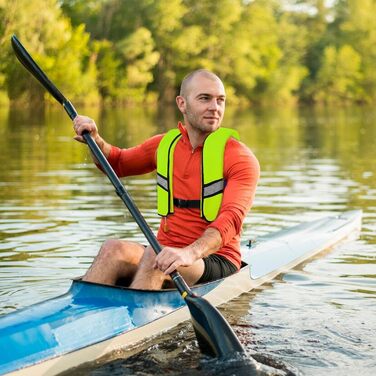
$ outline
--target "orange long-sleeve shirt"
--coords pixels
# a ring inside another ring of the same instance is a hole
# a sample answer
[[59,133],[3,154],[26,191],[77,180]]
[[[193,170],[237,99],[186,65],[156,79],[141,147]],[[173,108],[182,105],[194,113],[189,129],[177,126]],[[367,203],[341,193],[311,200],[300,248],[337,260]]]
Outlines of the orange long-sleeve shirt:
[[[158,241],[165,246],[184,247],[192,243],[203,234],[208,227],[216,228],[220,233],[222,238],[222,248],[216,253],[224,256],[239,269],[241,264],[240,245],[240,237],[242,224],[247,213],[252,205],[260,172],[259,164],[253,153],[243,143],[231,138],[226,144],[224,160],[224,178],[226,182],[220,211],[216,219],[210,223],[200,217],[199,209],[174,208],[174,213],[161,221],[157,237]],[[201,162],[203,146],[200,146],[193,150],[186,130],[183,125],[179,123],[179,128],[183,135],[175,147],[174,158],[173,185],[174,197],[185,200],[199,200],[201,187]],[[144,174],[156,170],[156,152],[163,135],[156,135],[137,146],[126,149],[121,149],[112,145],[108,160],[119,177]]]

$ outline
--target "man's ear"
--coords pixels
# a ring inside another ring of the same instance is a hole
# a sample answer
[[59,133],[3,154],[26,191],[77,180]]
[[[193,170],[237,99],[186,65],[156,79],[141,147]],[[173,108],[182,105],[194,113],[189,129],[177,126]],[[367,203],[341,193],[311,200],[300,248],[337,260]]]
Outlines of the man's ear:
[[186,101],[184,97],[182,96],[177,96],[176,99],[176,103],[178,108],[182,114],[185,114],[186,112]]

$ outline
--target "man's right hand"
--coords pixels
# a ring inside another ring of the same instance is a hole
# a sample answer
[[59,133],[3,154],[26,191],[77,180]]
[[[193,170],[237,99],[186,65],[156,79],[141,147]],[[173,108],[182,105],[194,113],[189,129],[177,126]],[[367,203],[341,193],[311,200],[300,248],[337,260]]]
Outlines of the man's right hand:
[[86,116],[78,115],[74,118],[73,123],[73,127],[76,134],[75,138],[74,139],[79,142],[86,143],[82,135],[82,134],[85,130],[89,132],[94,140],[95,140],[97,144],[100,139],[99,132],[98,134],[98,129],[93,119],[90,118]]

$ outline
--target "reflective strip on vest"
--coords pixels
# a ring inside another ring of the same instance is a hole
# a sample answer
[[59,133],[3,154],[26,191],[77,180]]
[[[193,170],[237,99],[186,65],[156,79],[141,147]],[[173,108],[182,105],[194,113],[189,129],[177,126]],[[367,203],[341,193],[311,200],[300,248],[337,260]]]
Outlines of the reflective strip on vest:
[[[225,146],[229,138],[232,137],[239,139],[239,135],[236,131],[226,128],[219,128],[218,130],[210,134],[206,139],[203,146],[202,159],[202,168],[200,208],[201,217],[210,222],[214,221],[217,216],[221,206],[225,182],[223,177],[224,157]],[[158,206],[158,214],[164,216],[174,212],[173,197],[173,188],[172,184],[173,176],[173,155],[176,144],[181,136],[179,129],[173,129],[166,133],[159,144],[157,154],[157,184]]]

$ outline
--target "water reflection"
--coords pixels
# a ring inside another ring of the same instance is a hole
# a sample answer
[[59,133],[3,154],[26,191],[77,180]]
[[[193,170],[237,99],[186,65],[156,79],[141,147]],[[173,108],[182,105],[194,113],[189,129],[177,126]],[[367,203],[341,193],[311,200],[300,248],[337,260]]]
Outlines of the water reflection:
[[[262,164],[262,174],[254,207],[245,222],[244,237],[249,238],[330,213],[359,208],[364,210],[364,223],[361,238],[319,257],[259,290],[244,295],[223,307],[223,311],[253,356],[262,363],[279,364],[276,368],[316,375],[330,372],[367,374],[368,370],[375,369],[374,357],[375,339],[368,335],[376,330],[375,314],[376,270],[375,248],[376,212],[376,184],[375,167],[376,111],[368,108],[327,109],[286,108],[242,111],[227,111],[225,125],[239,130],[243,141],[253,149]],[[87,147],[74,141],[70,121],[60,108],[52,108],[42,113],[0,110],[0,313],[5,313],[66,291],[70,278],[83,274],[103,241],[111,236],[144,241],[142,236],[107,180],[93,165]],[[109,141],[123,147],[134,145],[155,134],[173,127],[177,120],[174,108],[163,111],[151,108],[105,109],[89,108],[82,112],[96,119],[102,134]],[[154,175],[150,175],[123,180],[151,227],[157,229],[158,219],[155,215],[155,198]],[[197,362],[198,353],[186,349],[195,348],[192,332],[184,334],[179,341],[181,349],[172,348],[176,333],[172,332],[144,346],[144,351],[154,355],[159,342],[166,341],[167,345],[159,353],[162,357],[171,354],[185,363],[187,352],[194,363],[190,370],[204,374]],[[157,365],[167,373],[165,362]]]

